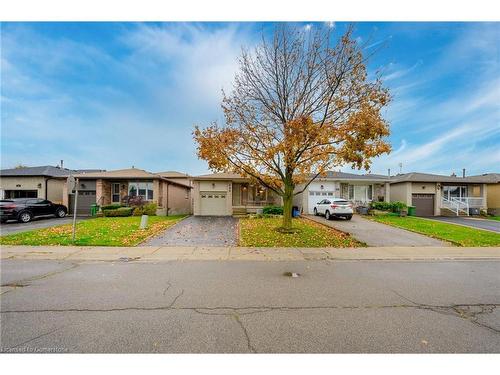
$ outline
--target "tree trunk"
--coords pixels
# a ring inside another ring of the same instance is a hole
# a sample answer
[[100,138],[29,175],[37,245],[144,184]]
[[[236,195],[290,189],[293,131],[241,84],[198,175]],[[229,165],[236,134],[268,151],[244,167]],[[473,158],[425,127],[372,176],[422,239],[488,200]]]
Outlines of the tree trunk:
[[293,194],[293,187],[287,186],[285,186],[285,193],[283,196],[283,220],[282,229],[285,231],[291,231],[292,229],[292,216]]

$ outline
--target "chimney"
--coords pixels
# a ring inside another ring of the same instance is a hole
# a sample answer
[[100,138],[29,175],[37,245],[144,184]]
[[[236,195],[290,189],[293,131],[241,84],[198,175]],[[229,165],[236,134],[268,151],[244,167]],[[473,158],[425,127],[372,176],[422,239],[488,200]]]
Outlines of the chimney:
[[388,176],[390,179],[391,175],[391,171],[389,167],[388,172]]
[[60,168],[63,169],[63,161],[61,158],[60,163]]
[[466,176],[466,170],[464,167],[462,170],[463,174],[462,172],[462,177],[465,178]]

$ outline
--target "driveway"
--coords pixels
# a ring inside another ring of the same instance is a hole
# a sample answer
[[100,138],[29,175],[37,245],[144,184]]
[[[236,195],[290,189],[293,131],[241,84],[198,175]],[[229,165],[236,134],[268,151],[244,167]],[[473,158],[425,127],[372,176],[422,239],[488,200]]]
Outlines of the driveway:
[[455,224],[462,225],[478,229],[488,230],[500,233],[500,221],[496,221],[492,220],[478,218],[462,217],[432,217],[431,219]]
[[171,227],[161,234],[141,244],[141,246],[236,246],[238,243],[238,219],[231,217],[207,217],[191,216]]
[[[68,216],[64,218],[44,217],[36,218],[32,221],[28,223],[20,223],[16,221],[9,221],[5,223],[0,224],[0,234],[4,235],[21,232],[44,228],[52,227],[54,226],[72,223],[72,217]],[[77,222],[83,219],[85,218],[77,218]]]
[[358,215],[354,215],[350,221],[341,219],[337,220],[327,220],[321,216],[307,216],[310,220],[325,224],[335,229],[349,233],[356,239],[367,244],[369,246],[392,247],[395,246],[450,246],[449,243],[435,239],[402,229],[379,223],[363,218]]

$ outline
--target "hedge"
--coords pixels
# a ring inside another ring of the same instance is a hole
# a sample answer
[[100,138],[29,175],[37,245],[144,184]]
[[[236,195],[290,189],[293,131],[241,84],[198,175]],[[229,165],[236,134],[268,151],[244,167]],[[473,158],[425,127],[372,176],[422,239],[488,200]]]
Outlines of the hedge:
[[267,206],[263,208],[263,214],[272,215],[283,215],[283,207],[279,206]]
[[114,210],[122,207],[122,205],[120,204],[115,204],[117,203],[113,204],[105,205],[101,206],[101,210]]
[[132,214],[133,209],[129,207],[119,207],[121,208],[113,209],[102,210],[104,216],[107,217],[122,217],[131,216]]
[[406,209],[407,205],[403,202],[395,201],[397,202],[372,202],[371,204],[371,208],[383,211],[388,211],[398,213],[402,210]]

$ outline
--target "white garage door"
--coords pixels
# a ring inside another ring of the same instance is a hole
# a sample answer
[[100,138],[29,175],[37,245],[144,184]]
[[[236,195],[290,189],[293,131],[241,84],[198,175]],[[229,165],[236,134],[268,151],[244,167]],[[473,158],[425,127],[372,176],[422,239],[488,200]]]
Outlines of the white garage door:
[[201,208],[199,213],[204,216],[223,216],[228,215],[226,203],[227,192],[200,192],[200,204]]
[[309,191],[308,211],[309,215],[314,213],[314,208],[318,202],[319,202],[326,198],[330,197],[330,198],[334,197],[334,192],[332,191]]

